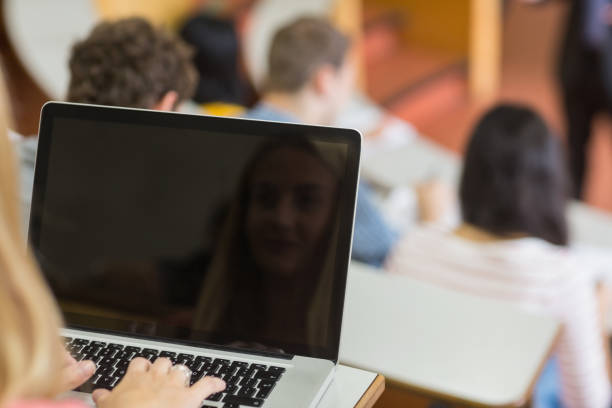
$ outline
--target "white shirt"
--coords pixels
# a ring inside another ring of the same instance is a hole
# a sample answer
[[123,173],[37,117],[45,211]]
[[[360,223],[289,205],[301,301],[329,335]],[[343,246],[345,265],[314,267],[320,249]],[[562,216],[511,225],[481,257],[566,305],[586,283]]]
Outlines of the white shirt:
[[609,406],[611,394],[604,351],[603,331],[600,323],[592,272],[586,271],[572,251],[552,245],[540,239],[526,238],[483,243],[468,240],[450,233],[424,228],[415,228],[397,245],[386,266],[391,272],[405,274],[415,278],[445,287],[474,294],[512,302],[528,312],[551,316],[563,323],[563,329],[556,352],[559,360],[562,390],[562,403],[569,408],[596,408]]

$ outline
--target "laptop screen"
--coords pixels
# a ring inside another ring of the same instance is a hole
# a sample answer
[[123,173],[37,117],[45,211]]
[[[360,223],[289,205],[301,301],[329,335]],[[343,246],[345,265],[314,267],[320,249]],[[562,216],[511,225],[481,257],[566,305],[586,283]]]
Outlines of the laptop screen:
[[30,223],[30,243],[70,327],[185,342],[291,355],[295,354],[337,360],[356,193],[360,143],[359,133],[349,130],[71,104],[50,103],[43,108]]

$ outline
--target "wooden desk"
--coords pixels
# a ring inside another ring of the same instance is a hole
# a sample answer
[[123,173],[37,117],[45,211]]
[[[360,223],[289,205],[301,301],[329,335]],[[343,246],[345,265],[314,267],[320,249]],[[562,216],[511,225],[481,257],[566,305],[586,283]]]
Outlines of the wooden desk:
[[559,324],[552,319],[526,314],[508,303],[476,297],[428,285],[403,276],[381,274],[362,264],[352,263],[349,274],[341,346],[341,363],[378,372],[384,375],[390,385],[402,387],[446,400],[478,406],[520,406],[529,398],[536,379],[549,355],[560,330]]

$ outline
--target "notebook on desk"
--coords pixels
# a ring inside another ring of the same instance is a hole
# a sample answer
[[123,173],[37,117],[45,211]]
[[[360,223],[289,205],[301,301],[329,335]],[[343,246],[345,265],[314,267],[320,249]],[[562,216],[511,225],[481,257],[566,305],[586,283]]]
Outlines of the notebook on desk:
[[68,326],[63,331],[67,349],[78,359],[92,359],[99,365],[95,375],[74,394],[85,399],[94,388],[115,388],[131,359],[139,355],[152,361],[163,356],[192,369],[192,383],[206,375],[220,376],[228,383],[225,392],[211,396],[204,406],[314,407],[332,379],[338,356],[345,289],[351,245],[361,141],[359,133],[353,130],[53,102],[43,106],[28,239],[63,312]]

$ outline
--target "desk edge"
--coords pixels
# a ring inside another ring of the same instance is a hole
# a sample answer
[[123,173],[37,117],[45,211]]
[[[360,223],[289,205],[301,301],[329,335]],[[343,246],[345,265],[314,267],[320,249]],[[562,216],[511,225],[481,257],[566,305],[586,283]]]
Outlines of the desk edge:
[[365,392],[355,406],[355,408],[371,408],[378,400],[384,391],[385,389],[385,379],[383,375],[377,374],[373,381]]

